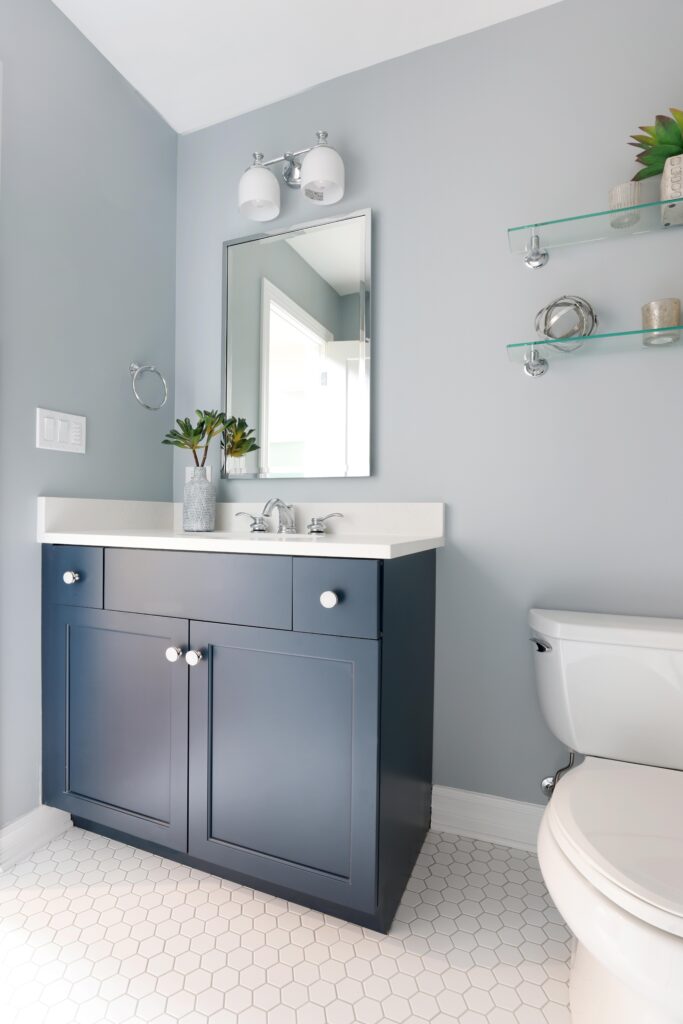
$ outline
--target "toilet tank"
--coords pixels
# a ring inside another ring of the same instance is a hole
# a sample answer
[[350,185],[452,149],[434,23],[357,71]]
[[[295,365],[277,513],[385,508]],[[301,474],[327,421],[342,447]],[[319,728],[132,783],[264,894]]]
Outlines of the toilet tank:
[[552,732],[571,749],[582,754],[667,768],[683,769],[683,620],[532,609],[529,616],[537,685],[543,714]]

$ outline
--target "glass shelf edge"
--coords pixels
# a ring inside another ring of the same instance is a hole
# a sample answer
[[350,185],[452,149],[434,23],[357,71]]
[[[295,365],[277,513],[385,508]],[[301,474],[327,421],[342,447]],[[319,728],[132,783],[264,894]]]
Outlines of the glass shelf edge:
[[573,344],[579,341],[589,342],[598,340],[639,335],[652,335],[674,331],[683,331],[683,324],[668,327],[654,328],[641,328],[597,333],[582,337],[578,336],[559,339],[539,339],[507,344],[507,349],[516,349],[533,347],[554,346],[564,344]]
[[588,213],[542,221],[533,222],[508,228],[507,232],[509,237],[520,232],[528,232],[535,229],[551,227],[557,225],[590,220],[594,218],[613,216],[630,212],[668,206],[683,203],[683,197],[648,202],[626,207],[612,208]]
[[[683,332],[683,324],[676,326],[657,328],[644,328],[598,333],[582,338],[576,337],[559,340],[549,339],[540,339],[507,344],[506,350],[511,358],[516,355],[521,355],[532,349],[542,349],[548,355],[548,348],[553,352],[563,353],[563,349],[555,347],[564,343],[571,345],[581,341],[589,344],[598,341],[639,336],[653,336],[678,331]],[[569,354],[580,349],[564,351],[564,354]],[[670,344],[677,344],[680,342],[674,342]]]

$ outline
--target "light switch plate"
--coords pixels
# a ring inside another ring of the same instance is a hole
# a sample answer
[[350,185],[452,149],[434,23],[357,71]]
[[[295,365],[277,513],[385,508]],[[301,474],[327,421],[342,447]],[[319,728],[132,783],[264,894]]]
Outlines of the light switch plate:
[[[191,471],[195,468],[192,464],[191,466],[185,466],[185,482],[188,482],[191,478]],[[207,472],[207,480],[210,482],[212,479],[212,465],[206,465],[205,468]]]
[[36,408],[36,448],[79,454],[84,454],[86,449],[86,418],[79,415],[38,408]]

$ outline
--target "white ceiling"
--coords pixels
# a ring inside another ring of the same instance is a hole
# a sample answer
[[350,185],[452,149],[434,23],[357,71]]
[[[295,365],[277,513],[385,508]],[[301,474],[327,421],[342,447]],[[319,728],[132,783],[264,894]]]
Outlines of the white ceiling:
[[188,133],[274,102],[341,75],[363,68],[558,2],[552,0],[386,0],[204,0],[52,0],[76,26],[178,133]]

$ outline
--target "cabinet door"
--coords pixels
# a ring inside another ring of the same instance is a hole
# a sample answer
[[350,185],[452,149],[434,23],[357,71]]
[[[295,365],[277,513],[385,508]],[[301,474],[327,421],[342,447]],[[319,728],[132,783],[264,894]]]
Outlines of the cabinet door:
[[379,647],[376,641],[320,636],[191,622],[191,647],[202,652],[202,661],[190,671],[190,796],[189,853],[235,872],[342,906],[373,912],[376,905],[376,873]]
[[44,801],[83,818],[177,850],[187,849],[187,739],[188,717],[187,667],[183,659],[171,664],[164,655],[167,647],[186,648],[189,628],[186,620],[51,605],[45,609],[43,683],[43,725]]

